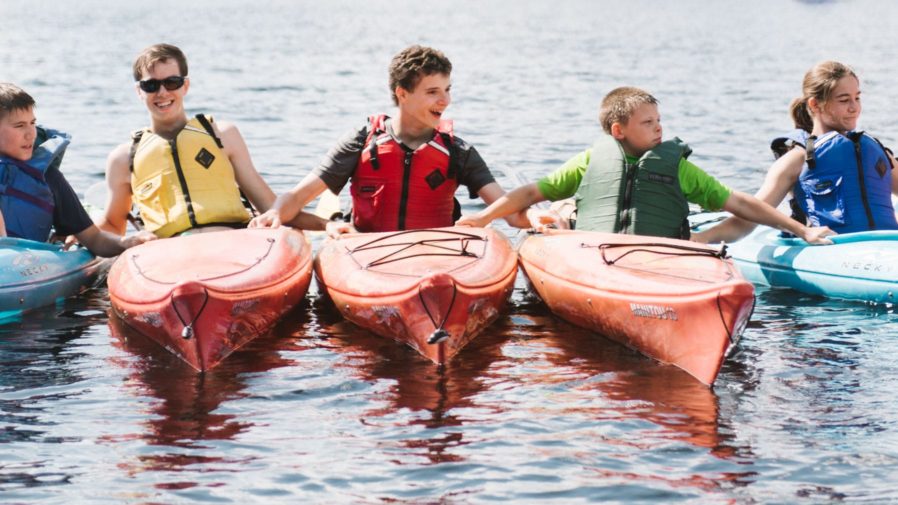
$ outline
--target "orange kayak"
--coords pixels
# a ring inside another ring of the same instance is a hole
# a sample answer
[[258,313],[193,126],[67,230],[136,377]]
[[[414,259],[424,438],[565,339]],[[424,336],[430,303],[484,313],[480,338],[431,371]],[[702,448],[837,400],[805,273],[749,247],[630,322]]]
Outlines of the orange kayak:
[[395,232],[352,234],[327,241],[317,255],[315,262],[315,276],[346,319],[379,335],[405,343],[436,363],[443,364],[500,315],[512,291],[517,272],[517,256],[507,237],[492,229],[458,227]]
[[720,249],[688,241],[639,236],[580,231],[554,231],[548,234],[529,237],[521,246],[519,252],[523,269],[536,291],[554,313],[575,324],[595,331],[659,361],[678,366],[708,386],[713,383],[726,356],[736,344],[751,315],[754,305],[754,290]]
[[247,229],[202,233],[153,241],[128,250],[119,257],[110,269],[108,284],[112,306],[116,314],[127,324],[181,358],[198,371],[209,370],[236,349],[266,331],[286,312],[296,305],[306,294],[311,280],[311,247],[302,232],[286,227],[275,229]]

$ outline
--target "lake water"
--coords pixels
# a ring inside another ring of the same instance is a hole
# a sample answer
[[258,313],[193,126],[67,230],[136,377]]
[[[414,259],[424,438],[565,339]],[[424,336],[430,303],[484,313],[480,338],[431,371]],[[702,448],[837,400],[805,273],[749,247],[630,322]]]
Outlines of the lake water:
[[[584,503],[588,502],[745,503],[898,502],[898,427],[895,315],[893,308],[827,300],[786,291],[758,291],[758,306],[736,354],[725,364],[714,388],[553,317],[519,280],[509,312],[442,370],[410,350],[346,324],[313,288],[305,302],[271,333],[231,356],[215,371],[199,377],[163,351],[109,322],[105,289],[0,327],[0,503]],[[454,61],[452,117],[459,135],[476,145],[506,188],[535,179],[591,144],[598,132],[597,107],[604,93],[621,84],[644,86],[660,99],[666,137],[677,135],[693,145],[695,163],[739,190],[755,191],[770,161],[768,139],[791,126],[786,110],[806,70],[821,59],[837,59],[853,65],[861,77],[865,108],[861,126],[895,146],[895,46],[888,25],[898,13],[895,3],[866,1],[606,1],[314,2],[157,1],[151,2],[4,0],[0,3],[0,80],[18,82],[37,99],[39,121],[74,135],[63,170],[80,192],[103,178],[105,154],[148,120],[130,79],[130,62],[143,47],[163,40],[181,46],[191,62],[188,109],[237,122],[263,175],[278,193],[298,182],[345,131],[361,125],[368,114],[391,109],[385,70],[393,53],[414,42],[439,47]],[[474,211],[478,203],[464,199],[465,211]]]

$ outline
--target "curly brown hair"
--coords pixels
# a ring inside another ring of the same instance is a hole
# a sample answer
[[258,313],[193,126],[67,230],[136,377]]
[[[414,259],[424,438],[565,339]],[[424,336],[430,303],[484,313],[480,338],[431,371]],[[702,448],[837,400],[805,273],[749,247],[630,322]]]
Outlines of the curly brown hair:
[[389,84],[393,103],[399,105],[395,92],[397,86],[412,92],[423,77],[435,74],[451,75],[452,65],[448,58],[440,51],[432,48],[418,45],[411,45],[394,56],[389,67]]

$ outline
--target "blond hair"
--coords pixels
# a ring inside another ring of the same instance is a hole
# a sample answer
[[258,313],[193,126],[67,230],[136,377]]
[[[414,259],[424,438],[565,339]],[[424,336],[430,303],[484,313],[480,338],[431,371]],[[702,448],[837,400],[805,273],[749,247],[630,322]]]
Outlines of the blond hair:
[[658,100],[647,92],[639,88],[633,87],[619,87],[608,93],[603,99],[600,108],[599,117],[599,121],[603,129],[607,134],[611,134],[611,127],[613,123],[626,124],[635,111],[642,105],[647,104],[658,105]]

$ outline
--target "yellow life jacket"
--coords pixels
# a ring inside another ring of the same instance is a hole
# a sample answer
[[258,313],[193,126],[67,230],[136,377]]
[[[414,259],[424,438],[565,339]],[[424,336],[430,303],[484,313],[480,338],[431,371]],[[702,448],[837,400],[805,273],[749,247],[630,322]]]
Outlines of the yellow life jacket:
[[247,223],[253,216],[244,204],[235,177],[234,170],[210,124],[212,120],[200,114],[189,121],[173,140],[163,138],[146,128],[133,133],[131,153],[131,184],[133,199],[137,205],[146,229],[163,238],[172,236],[192,228],[214,225],[234,226]]

